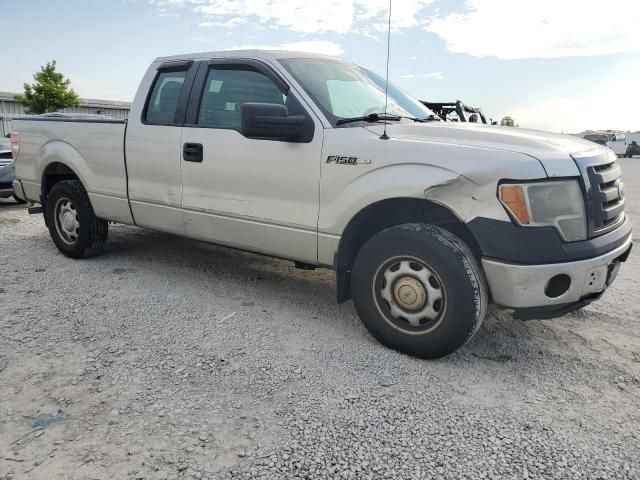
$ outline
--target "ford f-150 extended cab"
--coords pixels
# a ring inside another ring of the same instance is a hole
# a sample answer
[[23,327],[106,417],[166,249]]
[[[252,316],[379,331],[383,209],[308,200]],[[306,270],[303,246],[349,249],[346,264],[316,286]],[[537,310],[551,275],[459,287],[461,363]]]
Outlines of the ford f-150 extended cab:
[[81,258],[97,254],[106,241],[109,221],[135,225],[295,261],[301,268],[328,267],[335,270],[338,302],[353,299],[357,312],[370,332],[385,345],[422,358],[442,357],[464,344],[479,329],[489,303],[511,310],[516,318],[552,318],[581,307],[598,298],[613,280],[632,247],[630,224],[624,213],[624,188],[615,154],[609,149],[578,138],[515,128],[443,122],[423,105],[390,84],[385,102],[385,80],[370,71],[339,59],[296,52],[226,51],[155,59],[142,80],[127,122],[102,117],[44,116],[15,120],[12,140],[17,178],[14,189],[31,204],[31,212],[41,211],[56,247],[68,257]]

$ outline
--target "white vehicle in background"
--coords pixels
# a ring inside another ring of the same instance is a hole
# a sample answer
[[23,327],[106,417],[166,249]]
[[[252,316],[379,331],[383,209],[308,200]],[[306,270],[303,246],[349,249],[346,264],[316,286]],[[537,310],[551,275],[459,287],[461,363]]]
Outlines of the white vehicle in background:
[[[640,132],[631,133],[630,131],[626,133],[620,133],[613,135],[610,140],[606,142],[606,146],[612,149],[618,157],[626,157],[624,156],[632,157],[637,149],[636,145],[640,144]],[[634,141],[635,145],[633,145]]]

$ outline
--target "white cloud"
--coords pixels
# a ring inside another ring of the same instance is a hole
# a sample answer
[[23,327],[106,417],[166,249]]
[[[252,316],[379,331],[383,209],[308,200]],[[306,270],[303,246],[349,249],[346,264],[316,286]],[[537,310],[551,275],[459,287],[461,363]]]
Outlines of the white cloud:
[[178,16],[177,14],[173,12],[169,12],[166,8],[159,8],[158,11],[158,16],[161,17],[174,17]]
[[415,79],[428,78],[433,79],[440,80],[444,79],[444,75],[440,72],[431,72],[433,73],[411,74],[407,74],[397,75],[396,78],[401,79]]
[[[423,10],[434,1],[432,0],[396,0],[392,6],[392,30],[397,31],[423,25],[426,21],[426,17]],[[358,21],[365,21],[378,31],[386,31],[388,27],[388,14],[389,0],[356,0],[352,3],[355,9],[355,19]]]
[[295,32],[314,33],[332,31],[340,33],[348,32],[353,20],[353,9],[351,3],[340,0],[327,0],[315,3],[295,0],[270,1],[242,0],[233,1],[213,0],[204,5],[197,6],[197,11],[208,17],[254,18],[263,26],[270,24]]
[[[150,3],[162,9],[172,9],[187,8],[203,16],[201,26],[217,26],[231,22],[231,26],[237,26],[249,22],[261,28],[280,28],[295,32],[306,34],[332,32],[341,34],[350,33],[370,34],[375,31],[386,30],[389,0],[209,0],[150,0]],[[435,0],[396,0],[393,5],[393,26],[396,30],[419,26],[425,23],[424,8]]]
[[503,59],[545,58],[597,55],[640,51],[640,29],[637,24],[640,13],[640,2],[636,0],[609,0],[605,3],[581,0],[465,0],[463,13],[453,13],[431,20],[425,28],[446,40],[449,51],[480,57],[493,56]]
[[[503,59],[546,58],[607,54],[640,51],[640,29],[637,25],[640,17],[640,0],[609,0],[605,4],[593,1],[577,0],[465,0],[452,12],[439,15],[436,0],[395,0],[393,4],[392,27],[397,33],[412,28],[419,28],[442,37],[451,52],[466,53],[478,57],[491,56]],[[388,0],[149,0],[164,16],[173,12],[190,12],[199,16],[199,25],[203,27],[222,28],[233,31],[249,27],[261,30],[279,30],[306,35],[313,34],[354,34],[381,39],[387,28]]]
[[239,17],[235,17],[228,20],[221,21],[217,20],[211,20],[200,22],[199,25],[200,27],[211,28],[221,28],[232,29],[247,23],[247,19]]
[[311,40],[309,41],[304,41],[287,43],[276,45],[243,45],[231,47],[229,50],[260,49],[263,50],[285,50],[300,51],[328,55],[339,56],[344,52],[343,48],[337,43],[323,40]]

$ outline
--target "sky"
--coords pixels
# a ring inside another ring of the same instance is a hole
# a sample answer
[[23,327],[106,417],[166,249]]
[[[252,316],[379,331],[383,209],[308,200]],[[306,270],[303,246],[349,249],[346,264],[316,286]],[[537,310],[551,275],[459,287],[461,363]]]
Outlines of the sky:
[[[480,107],[496,121],[508,114],[522,127],[562,132],[577,132],[589,129],[640,130],[640,0],[535,0],[392,0],[390,60],[390,80],[415,98],[437,102],[459,99],[470,105]],[[141,78],[149,63],[158,56],[239,48],[284,48],[336,55],[369,68],[381,74],[385,71],[389,0],[0,0],[0,66],[0,91],[21,92],[23,83],[30,81],[34,72],[49,60],[56,60],[59,70],[72,80],[72,86],[81,97],[131,101]]]

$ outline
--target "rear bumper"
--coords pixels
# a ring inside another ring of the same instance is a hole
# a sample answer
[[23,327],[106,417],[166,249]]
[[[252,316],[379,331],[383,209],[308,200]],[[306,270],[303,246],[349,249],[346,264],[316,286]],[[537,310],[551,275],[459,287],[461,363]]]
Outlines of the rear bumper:
[[[606,253],[596,257],[577,261],[538,265],[520,265],[487,258],[481,260],[489,285],[494,303],[500,306],[521,311],[520,318],[551,318],[581,307],[596,299],[614,280],[621,262],[626,261],[632,246],[631,234],[621,245]],[[561,282],[561,293],[548,291],[549,280],[559,275],[567,275],[571,283]]]
[[24,190],[20,181],[18,180],[14,180],[12,184],[13,186],[13,190],[16,196],[22,200],[25,201],[27,200]]

